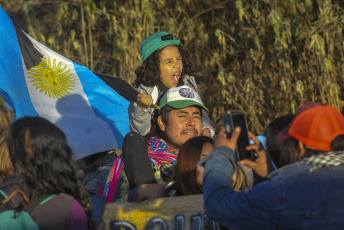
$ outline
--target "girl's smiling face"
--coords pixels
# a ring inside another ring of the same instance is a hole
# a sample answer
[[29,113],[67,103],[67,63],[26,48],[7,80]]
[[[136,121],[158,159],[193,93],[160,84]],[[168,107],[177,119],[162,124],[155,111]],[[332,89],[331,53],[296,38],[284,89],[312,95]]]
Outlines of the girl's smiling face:
[[177,46],[168,46],[164,48],[163,49],[160,54],[160,80],[165,86],[169,88],[176,87],[178,84],[180,77],[182,73],[183,67],[182,57]]

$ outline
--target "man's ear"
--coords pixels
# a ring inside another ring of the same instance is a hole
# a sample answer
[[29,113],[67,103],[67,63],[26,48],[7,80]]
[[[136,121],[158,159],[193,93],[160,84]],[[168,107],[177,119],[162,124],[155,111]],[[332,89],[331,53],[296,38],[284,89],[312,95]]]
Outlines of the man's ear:
[[158,122],[159,128],[160,126],[161,131],[164,131],[162,132],[166,131],[165,123],[162,121],[162,119],[161,115],[160,115],[157,120]]
[[307,151],[306,150],[304,143],[302,141],[298,140],[298,141],[300,152],[298,156],[298,160],[301,160],[305,155]]

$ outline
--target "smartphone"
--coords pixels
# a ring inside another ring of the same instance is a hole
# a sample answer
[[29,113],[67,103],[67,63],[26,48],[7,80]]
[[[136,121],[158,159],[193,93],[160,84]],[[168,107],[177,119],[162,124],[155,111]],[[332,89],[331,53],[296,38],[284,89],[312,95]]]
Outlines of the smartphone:
[[237,111],[223,115],[223,117],[224,125],[226,129],[227,137],[230,138],[234,130],[234,128],[239,126],[241,129],[241,133],[238,140],[237,145],[237,147],[235,151],[236,156],[236,160],[239,161],[245,159],[250,159],[254,158],[254,154],[252,151],[248,151],[244,148],[249,145],[249,137],[247,123],[246,117],[245,113],[241,112],[235,112]]
[[95,223],[98,228],[103,218],[103,216],[105,209],[107,198],[108,197],[96,195],[92,195],[91,197],[92,213],[92,219]]

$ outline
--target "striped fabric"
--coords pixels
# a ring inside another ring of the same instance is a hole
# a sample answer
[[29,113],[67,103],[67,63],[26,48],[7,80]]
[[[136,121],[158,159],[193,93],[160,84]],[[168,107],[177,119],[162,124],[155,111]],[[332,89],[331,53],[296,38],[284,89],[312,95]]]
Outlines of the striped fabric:
[[[148,156],[150,160],[153,164],[160,165],[167,165],[171,164],[175,164],[178,156],[178,154],[174,151],[161,139],[153,137],[148,141]],[[115,202],[117,193],[119,189],[121,177],[124,172],[124,163],[122,159],[122,154],[116,158],[108,175],[104,188],[103,195],[108,197],[108,203]]]
[[152,137],[148,142],[148,155],[152,163],[160,164],[167,163],[172,163],[176,161],[178,156],[178,154],[173,150],[161,139],[155,138],[157,137]]

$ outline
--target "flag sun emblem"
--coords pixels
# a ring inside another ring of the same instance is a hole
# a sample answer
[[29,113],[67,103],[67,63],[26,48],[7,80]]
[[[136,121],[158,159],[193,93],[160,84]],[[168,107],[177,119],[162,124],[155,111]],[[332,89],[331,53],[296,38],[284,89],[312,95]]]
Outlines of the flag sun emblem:
[[72,91],[76,81],[73,73],[69,73],[71,69],[67,69],[66,65],[61,69],[62,63],[60,61],[56,67],[56,59],[54,59],[52,65],[50,59],[43,58],[43,60],[36,66],[28,70],[28,74],[31,82],[36,89],[40,89],[40,92],[44,92],[46,96],[48,93],[50,98],[59,99],[68,95]]

